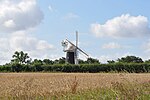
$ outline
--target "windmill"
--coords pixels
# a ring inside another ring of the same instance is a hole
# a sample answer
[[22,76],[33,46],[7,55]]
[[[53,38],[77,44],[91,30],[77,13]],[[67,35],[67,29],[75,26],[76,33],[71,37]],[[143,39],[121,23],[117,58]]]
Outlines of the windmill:
[[66,52],[66,62],[72,64],[78,64],[78,53],[82,53],[83,54],[88,58],[89,58],[89,55],[83,51],[83,50],[78,47],[78,33],[76,30],[76,45],[72,43],[72,42],[67,39],[63,40],[62,43],[63,48],[64,46],[63,51]]

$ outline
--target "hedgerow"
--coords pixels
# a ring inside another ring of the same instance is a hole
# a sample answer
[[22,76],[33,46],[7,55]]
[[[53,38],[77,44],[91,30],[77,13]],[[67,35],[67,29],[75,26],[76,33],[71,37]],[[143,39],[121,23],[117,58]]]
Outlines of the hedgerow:
[[145,73],[150,72],[150,63],[114,63],[110,64],[81,64],[77,65],[65,64],[46,65],[32,65],[16,64],[11,64],[0,66],[0,72],[42,72],[40,71],[45,72],[87,72],[91,73],[104,72],[110,72],[112,71],[117,72],[121,72],[138,73]]

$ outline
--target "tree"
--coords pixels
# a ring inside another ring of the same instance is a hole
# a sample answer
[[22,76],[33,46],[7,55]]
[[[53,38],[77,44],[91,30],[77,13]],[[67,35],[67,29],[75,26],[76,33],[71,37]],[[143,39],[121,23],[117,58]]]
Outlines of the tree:
[[11,71],[14,72],[18,72],[22,71],[22,65],[18,63],[13,63],[11,66]]
[[62,58],[59,58],[59,64],[65,64],[66,60],[63,56]]
[[51,60],[49,59],[44,59],[43,62],[43,64],[47,65],[51,65],[55,63]]
[[143,60],[141,58],[134,56],[128,56],[124,57],[120,58],[122,59],[118,59],[118,62],[129,63],[143,63]]
[[144,62],[146,63],[150,63],[150,59],[149,59]]
[[107,60],[108,64],[111,64],[116,62],[113,60],[108,60],[108,62]]
[[42,60],[35,59],[32,61],[32,65],[39,65],[37,66],[42,65],[43,65],[43,64]]
[[65,64],[66,60],[63,56],[62,58],[56,59],[54,62],[54,64]]
[[85,60],[79,59],[78,58],[79,64],[85,64],[87,62],[83,61]]
[[18,52],[20,51],[16,51],[12,57],[13,59],[11,61],[12,63],[25,64],[29,63],[31,60],[29,56],[28,57],[28,53],[24,53],[23,51]]
[[99,60],[97,59],[92,58],[88,58],[86,62],[85,60],[86,63],[91,64],[100,64]]

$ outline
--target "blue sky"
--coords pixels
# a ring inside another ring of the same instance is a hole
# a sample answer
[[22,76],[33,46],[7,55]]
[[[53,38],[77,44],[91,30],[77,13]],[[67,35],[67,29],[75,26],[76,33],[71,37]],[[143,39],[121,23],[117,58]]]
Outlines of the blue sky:
[[[79,33],[80,48],[81,48],[92,57],[96,58],[100,60],[100,62],[105,62],[108,60],[115,60],[123,56],[132,55],[138,56],[144,59],[149,59],[150,55],[150,33],[149,20],[150,15],[149,11],[150,7],[150,1],[146,0],[145,1],[137,0],[89,0],[73,0],[75,1],[67,0],[2,0],[0,3],[0,8],[2,9],[0,12],[0,42],[1,40],[0,49],[0,63],[2,64],[10,61],[12,54],[17,50],[22,50],[29,53],[30,57],[34,59],[42,59],[46,58],[53,59],[59,58],[66,55],[65,54],[61,45],[61,41],[66,38],[74,42],[75,40],[75,31],[77,30]],[[80,55],[80,58],[85,59],[84,56]]]

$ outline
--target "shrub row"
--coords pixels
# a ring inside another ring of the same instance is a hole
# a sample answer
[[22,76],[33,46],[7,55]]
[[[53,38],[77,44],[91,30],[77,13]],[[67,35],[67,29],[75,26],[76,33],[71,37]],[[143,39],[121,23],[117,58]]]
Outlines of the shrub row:
[[87,72],[91,73],[102,72],[113,72],[111,71],[117,72],[121,72],[138,73],[143,73],[150,72],[150,64],[148,63],[116,63],[112,64],[90,64],[74,65],[62,65],[64,64],[58,65],[22,65],[18,64],[6,65],[0,66],[0,72],[42,72],[40,71],[47,72]]

